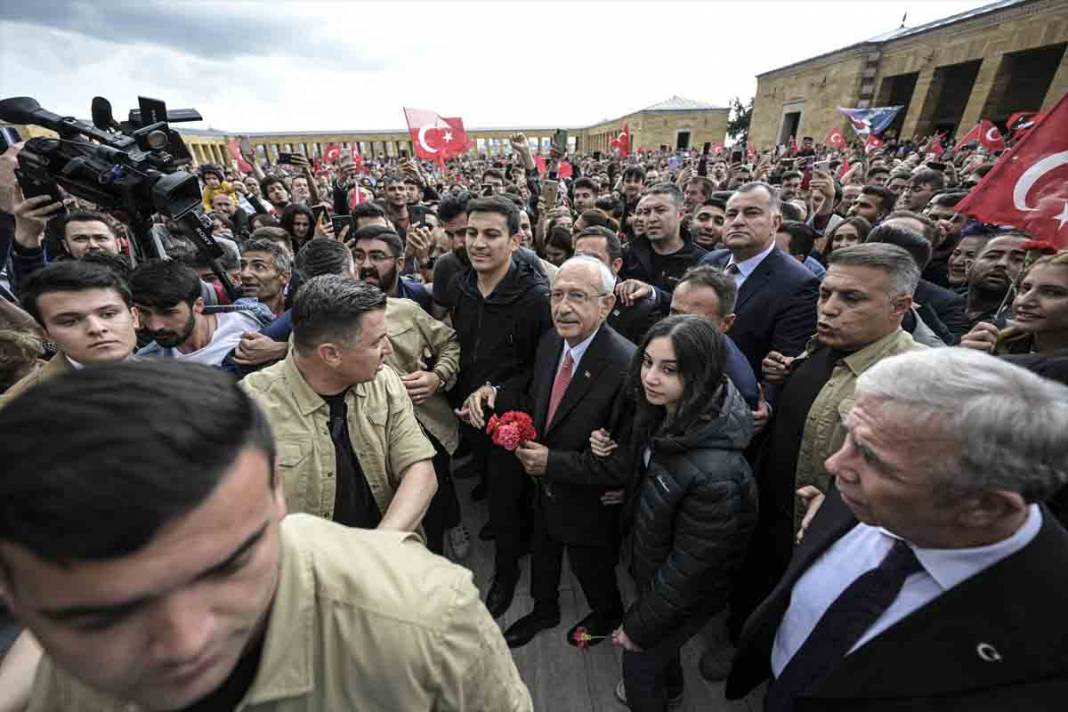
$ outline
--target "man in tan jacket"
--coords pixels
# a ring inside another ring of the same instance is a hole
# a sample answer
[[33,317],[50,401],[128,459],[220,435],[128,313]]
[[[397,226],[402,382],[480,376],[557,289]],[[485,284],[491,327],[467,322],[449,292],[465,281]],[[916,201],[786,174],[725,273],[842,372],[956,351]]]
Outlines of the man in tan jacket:
[[[410,533],[353,529],[303,514],[287,517],[271,431],[260,410],[225,374],[203,366],[162,362],[102,366],[56,377],[0,413],[0,460],[7,463],[0,484],[0,503],[18,500],[18,507],[0,507],[0,596],[43,647],[29,710],[68,712],[195,709],[251,712],[409,710],[531,711],[531,702],[497,627],[480,602],[470,572],[426,551]],[[56,429],[67,434],[58,448],[49,434]]]
[[278,445],[278,462],[289,511],[306,512],[350,526],[416,531],[438,486],[432,462],[435,453],[414,415],[412,402],[398,374],[383,361],[392,351],[386,324],[386,296],[373,286],[338,275],[321,275],[306,282],[297,294],[292,311],[293,348],[283,361],[247,377],[241,385],[265,411]]

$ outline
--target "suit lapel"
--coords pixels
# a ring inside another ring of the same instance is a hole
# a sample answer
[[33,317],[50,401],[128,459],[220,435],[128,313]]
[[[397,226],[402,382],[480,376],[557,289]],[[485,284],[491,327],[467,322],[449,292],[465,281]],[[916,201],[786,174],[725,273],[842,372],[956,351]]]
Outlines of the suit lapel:
[[568,386],[554,416],[553,423],[546,423],[546,433],[554,429],[556,425],[563,421],[567,414],[587,393],[593,382],[593,376],[597,371],[607,336],[606,327],[602,325],[573,372],[571,381]]
[[775,264],[778,258],[777,250],[773,249],[760,263],[754,271],[746,278],[739,291],[735,308],[736,314],[749,299],[761,289],[763,285],[771,280],[775,271]]

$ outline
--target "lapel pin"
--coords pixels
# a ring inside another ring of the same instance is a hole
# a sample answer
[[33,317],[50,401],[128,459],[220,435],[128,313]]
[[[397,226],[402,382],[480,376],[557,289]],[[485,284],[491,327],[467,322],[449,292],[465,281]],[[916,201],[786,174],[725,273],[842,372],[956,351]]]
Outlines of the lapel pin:
[[983,642],[978,644],[977,649],[977,653],[982,660],[986,662],[1001,662],[1002,658],[999,652],[993,646],[988,643]]
[[589,371],[585,371],[584,373],[584,377],[588,379],[591,378],[591,375]]

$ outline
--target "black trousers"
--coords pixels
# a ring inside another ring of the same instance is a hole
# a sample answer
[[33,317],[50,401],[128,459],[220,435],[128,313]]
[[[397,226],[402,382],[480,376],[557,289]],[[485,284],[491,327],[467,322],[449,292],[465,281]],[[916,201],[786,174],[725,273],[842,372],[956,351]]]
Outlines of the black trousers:
[[495,537],[495,570],[498,574],[518,572],[518,561],[524,549],[524,541],[530,538],[532,514],[531,494],[533,485],[514,454],[490,443],[486,458],[485,474],[488,488],[489,518]]
[[544,507],[535,507],[532,546],[531,573],[531,594],[534,599],[536,608],[558,608],[558,592],[562,569],[563,552],[566,546],[570,567],[578,579],[588,604],[593,612],[609,619],[622,617],[623,606],[614,570],[618,559],[618,544],[584,546],[564,543],[551,535],[548,529]]
[[444,447],[432,434],[425,430],[423,432],[435,448],[435,455],[432,462],[434,467],[438,486],[422,522],[427,539],[427,547],[431,552],[441,555],[444,550],[444,531],[459,525],[461,518],[460,506],[450,468],[451,459]]

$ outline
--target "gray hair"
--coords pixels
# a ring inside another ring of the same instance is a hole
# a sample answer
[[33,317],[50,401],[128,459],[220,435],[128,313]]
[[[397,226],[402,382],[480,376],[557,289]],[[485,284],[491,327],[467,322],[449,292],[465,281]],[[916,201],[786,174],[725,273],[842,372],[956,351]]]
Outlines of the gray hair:
[[301,286],[294,299],[291,312],[294,343],[298,351],[307,352],[326,342],[352,344],[359,335],[362,317],[368,312],[386,308],[386,295],[379,289],[362,281],[335,274],[324,274],[310,279]]
[[1007,490],[1019,493],[1028,502],[1043,501],[1068,481],[1068,387],[985,353],[960,347],[914,351],[882,360],[859,377],[856,396],[869,396],[923,412],[921,419],[959,442],[959,448],[948,453],[949,464],[941,472],[936,491],[943,502],[984,491]]
[[909,252],[896,244],[884,243],[864,243],[857,245],[836,249],[828,256],[828,265],[858,266],[875,268],[886,272],[890,278],[890,296],[913,295],[920,279],[920,268]]
[[584,265],[596,267],[600,278],[602,295],[610,293],[614,290],[616,279],[612,272],[601,260],[589,255],[579,255],[570,258],[561,264],[557,272],[557,275],[570,265]]
[[736,304],[738,289],[737,284],[733,276],[726,275],[723,271],[710,265],[699,265],[688,269],[676,285],[676,289],[686,285],[700,286],[710,288],[715,291],[719,304],[720,316],[725,317],[733,312]]
[[753,181],[742,185],[735,190],[733,194],[740,194],[753,192],[759,190],[763,190],[769,197],[769,212],[773,214],[781,214],[781,210],[782,202],[777,190],[767,183],[762,181]]
[[274,259],[275,265],[280,272],[291,272],[293,267],[293,257],[288,251],[275,241],[263,237],[259,238],[253,238],[246,242],[242,250],[242,255],[248,252],[264,252],[272,255]]

